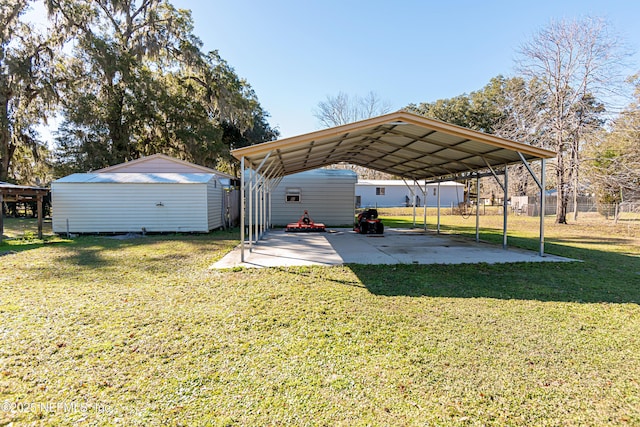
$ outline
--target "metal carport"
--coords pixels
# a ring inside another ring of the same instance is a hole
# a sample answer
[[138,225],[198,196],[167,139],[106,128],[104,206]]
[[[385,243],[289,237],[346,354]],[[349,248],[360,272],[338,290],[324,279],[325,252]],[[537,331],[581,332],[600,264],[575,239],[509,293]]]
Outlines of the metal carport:
[[[344,162],[366,167],[412,180],[425,180],[435,182],[494,176],[504,191],[503,247],[507,247],[507,203],[508,195],[507,170],[509,165],[523,163],[540,189],[542,204],[540,211],[540,256],[544,255],[544,220],[545,159],[555,157],[554,152],[431,119],[404,111],[399,111],[369,119],[293,137],[232,150],[232,155],[241,161],[241,231],[242,261],[244,261],[245,227],[245,217],[248,211],[248,242],[252,244],[254,236],[258,241],[270,224],[269,194],[283,176]],[[529,163],[541,160],[541,172],[539,178],[534,172]],[[476,214],[476,239],[479,239],[479,218]],[[504,175],[501,183],[498,175]],[[248,179],[244,174],[248,168]]]

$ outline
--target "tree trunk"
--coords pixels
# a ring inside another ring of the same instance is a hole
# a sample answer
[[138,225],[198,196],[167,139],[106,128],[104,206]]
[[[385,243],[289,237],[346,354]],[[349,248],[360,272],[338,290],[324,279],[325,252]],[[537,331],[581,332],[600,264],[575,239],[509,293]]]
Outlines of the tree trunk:
[[108,102],[110,103],[108,120],[109,135],[112,142],[112,160],[113,164],[131,160],[131,150],[129,136],[129,130],[124,118],[124,96],[119,88],[117,87],[112,89],[112,94]]
[[556,175],[557,179],[556,220],[556,224],[566,224],[567,222],[566,218],[567,208],[567,195],[564,166],[564,156],[563,152],[559,150],[557,156],[557,162]]
[[578,177],[578,168],[576,167],[574,171],[574,184],[573,195],[574,213],[573,220],[577,222],[578,216],[578,188],[579,184]]
[[2,98],[0,101],[0,181],[6,182],[8,179],[8,171],[10,163],[11,153],[11,136],[8,123],[9,119],[8,114],[8,98],[2,94]]

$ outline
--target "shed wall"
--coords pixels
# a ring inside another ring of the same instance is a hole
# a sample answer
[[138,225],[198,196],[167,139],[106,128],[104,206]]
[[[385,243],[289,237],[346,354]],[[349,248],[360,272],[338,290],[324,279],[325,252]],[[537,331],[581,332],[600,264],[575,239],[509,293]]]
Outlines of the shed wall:
[[149,232],[209,232],[207,208],[207,183],[180,184],[168,183],[158,184],[53,182],[52,187],[53,217],[52,224],[54,233],[63,233],[67,231],[67,219],[69,226],[68,231],[74,233],[97,233],[140,232],[143,227]]
[[220,228],[223,226],[223,218],[224,212],[223,203],[224,191],[221,184],[216,179],[212,179],[207,186],[207,201],[208,223],[208,230]]
[[[350,171],[334,170],[316,170],[285,176],[272,192],[272,226],[283,226],[289,223],[297,221],[303,214],[306,209],[313,220],[330,226],[347,225],[351,226],[354,220],[355,210],[355,185],[357,178],[356,174]],[[300,190],[300,202],[287,202],[286,198],[288,190],[296,190]]]

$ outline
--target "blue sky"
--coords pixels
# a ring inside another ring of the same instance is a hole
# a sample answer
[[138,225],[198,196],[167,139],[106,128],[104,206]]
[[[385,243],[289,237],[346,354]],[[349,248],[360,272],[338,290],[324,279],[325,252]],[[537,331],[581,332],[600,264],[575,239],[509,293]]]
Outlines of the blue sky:
[[[254,89],[264,109],[270,113],[269,123],[280,130],[282,138],[318,130],[321,126],[312,114],[319,102],[340,92],[362,96],[371,90],[397,110],[411,103],[429,102],[481,89],[494,75],[512,75],[516,49],[553,20],[582,18],[588,16],[605,18],[634,52],[640,51],[640,2],[615,0],[463,1],[356,1],[342,0],[308,1],[278,0],[270,1],[248,0],[172,0],[175,7],[191,9],[195,23],[195,33],[203,42],[205,50],[217,50]],[[630,73],[640,71],[640,54],[632,57]]]

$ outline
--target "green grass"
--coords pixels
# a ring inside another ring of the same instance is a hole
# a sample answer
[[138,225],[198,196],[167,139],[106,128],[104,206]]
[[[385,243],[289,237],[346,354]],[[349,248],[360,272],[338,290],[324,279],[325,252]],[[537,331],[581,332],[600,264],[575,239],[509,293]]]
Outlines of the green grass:
[[[237,232],[218,232],[207,235],[167,235],[125,240],[89,236],[68,240],[16,238],[0,246],[0,253],[10,249],[13,253],[0,257],[0,406],[0,425],[268,425],[416,425],[512,425],[587,426],[640,425],[640,244],[623,230],[601,226],[548,224],[547,251],[583,260],[577,263],[433,266],[410,265],[276,268],[259,270],[215,271],[207,268],[237,243]],[[513,219],[510,242],[536,247],[536,220]],[[445,229],[458,233],[475,233],[475,221],[450,217]],[[499,218],[483,217],[483,239],[501,238]]]

